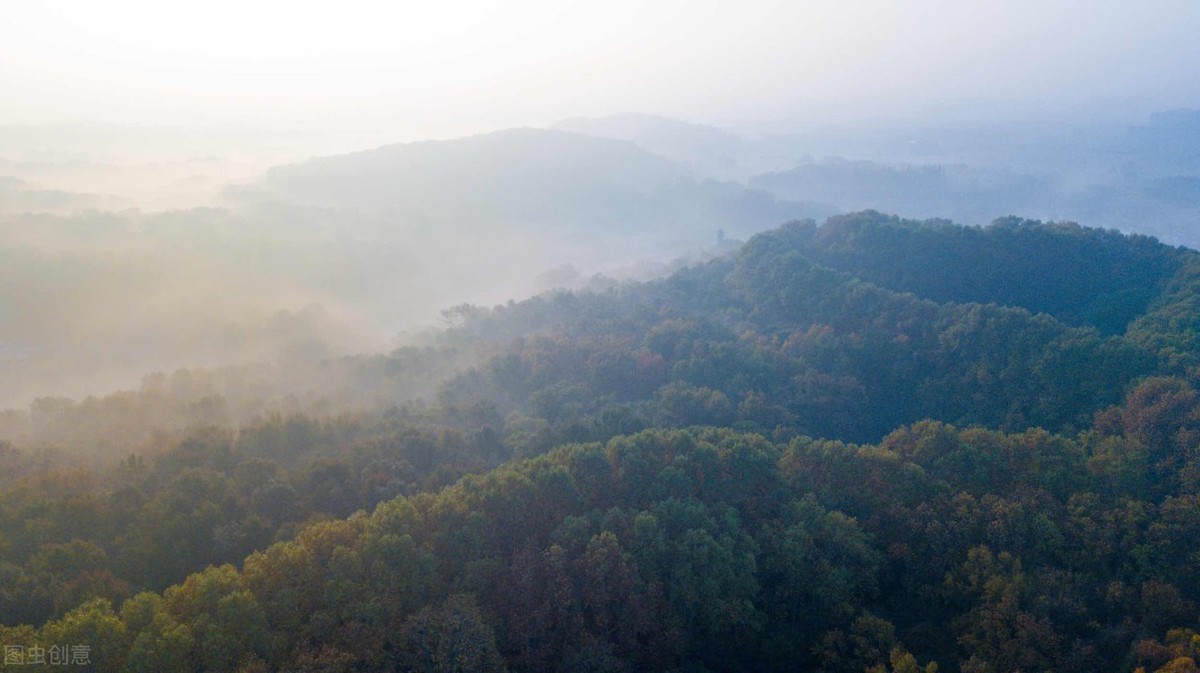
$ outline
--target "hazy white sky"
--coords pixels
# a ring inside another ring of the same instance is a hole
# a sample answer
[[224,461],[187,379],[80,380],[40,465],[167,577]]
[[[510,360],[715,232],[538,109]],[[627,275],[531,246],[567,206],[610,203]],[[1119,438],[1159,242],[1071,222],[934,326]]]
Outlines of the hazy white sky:
[[1200,3],[1193,0],[1014,0],[979,2],[967,0],[691,1],[536,1],[307,2],[90,0],[75,2],[0,0],[0,122],[87,120],[165,124],[282,124],[321,127],[361,126],[394,129],[402,137],[441,136],[517,124],[546,124],[564,116],[643,111],[704,121],[763,120],[840,112],[849,115],[917,114],[983,99],[1017,109],[1073,110],[1113,99],[1143,109],[1200,104]]

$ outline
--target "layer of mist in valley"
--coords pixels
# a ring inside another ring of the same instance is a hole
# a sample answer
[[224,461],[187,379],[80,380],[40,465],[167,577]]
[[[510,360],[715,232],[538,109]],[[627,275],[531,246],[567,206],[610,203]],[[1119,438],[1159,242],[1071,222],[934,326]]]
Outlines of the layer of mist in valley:
[[1171,244],[1200,246],[1200,112],[1195,111],[1194,5],[1171,1],[1153,9],[1022,2],[972,8],[925,0],[903,6],[764,2],[753,3],[569,5],[525,2],[493,7],[470,2],[415,8],[365,5],[339,12],[322,7],[217,2],[195,13],[133,3],[20,3],[0,10],[0,69],[7,97],[0,115],[0,408],[27,409],[35,399],[74,399],[139,388],[176,371],[253,371],[276,381],[271,396],[385,406],[411,397],[410,392],[354,394],[347,378],[320,368],[408,348],[441,348],[461,312],[564,289],[601,292],[727,253],[756,233],[790,222],[865,210],[983,225],[1009,215],[1149,234]]
[[151,127],[77,124],[0,127],[0,366],[5,374],[0,406],[22,408],[41,396],[79,397],[139,386],[145,375],[185,368],[259,364],[290,372],[299,364],[426,343],[450,322],[446,310],[464,304],[488,306],[556,289],[601,290],[626,280],[646,279],[729,249],[739,240],[783,222],[865,209],[981,225],[1011,214],[1151,234],[1170,244],[1199,245],[1194,227],[1200,212],[1200,112],[1177,109],[1127,123],[851,123],[766,133],[637,114],[565,119],[545,129],[523,128],[434,141],[383,143],[377,136],[226,128]]

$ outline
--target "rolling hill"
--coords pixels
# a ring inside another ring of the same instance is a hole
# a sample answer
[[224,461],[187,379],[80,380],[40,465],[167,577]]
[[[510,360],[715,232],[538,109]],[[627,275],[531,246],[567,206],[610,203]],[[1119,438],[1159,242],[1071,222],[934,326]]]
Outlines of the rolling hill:
[[259,182],[231,190],[230,197],[241,202],[272,199],[312,205],[375,209],[393,214],[400,223],[413,227],[436,226],[483,233],[491,231],[526,232],[567,231],[578,237],[619,236],[647,232],[708,242],[719,227],[743,236],[789,218],[827,215],[833,211],[824,206],[783,201],[739,185],[697,178],[683,166],[626,142],[552,130],[513,129],[460,139],[391,145],[363,152],[322,158],[270,169]]
[[[1114,232],[1012,218],[975,228],[864,212],[815,222],[794,222],[757,235],[737,250],[658,280],[586,292],[548,294],[490,309],[461,305],[437,345],[375,357],[329,359],[310,375],[313,399],[324,380],[368,398],[417,379],[441,384],[436,395],[355,414],[272,414],[233,425],[232,416],[261,404],[243,393],[262,385],[195,371],[149,382],[141,391],[85,401],[42,400],[24,420],[34,439],[0,444],[0,641],[26,649],[84,641],[99,670],[296,671],[738,671],[919,672],[1079,671],[1183,671],[1200,656],[1195,630],[1200,582],[1190,550],[1200,508],[1200,394],[1197,390],[1200,253]],[[448,377],[432,374],[437,362],[458,363]]]

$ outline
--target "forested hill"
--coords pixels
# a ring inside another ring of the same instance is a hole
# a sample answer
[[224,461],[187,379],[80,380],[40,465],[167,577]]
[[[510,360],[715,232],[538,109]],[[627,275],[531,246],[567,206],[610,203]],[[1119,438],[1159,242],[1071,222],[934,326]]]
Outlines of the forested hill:
[[[874,447],[798,438],[781,444],[727,429],[652,430],[606,442],[567,446],[433,493],[397,498],[366,514],[309,525],[294,538],[249,555],[240,566],[213,565],[162,592],[132,595],[115,607],[105,597],[86,601],[40,628],[0,626],[3,642],[24,648],[89,642],[93,670],[142,672],[385,671],[812,671],[856,673],[1011,672],[1194,671],[1200,652],[1196,623],[1200,584],[1191,550],[1200,524],[1195,455],[1182,459],[1200,412],[1195,390],[1159,379],[1143,386],[1087,433],[1072,439],[1035,430],[1012,435],[926,423],[899,430]],[[41,580],[104,560],[96,548],[78,543],[45,546],[35,559]],[[84,574],[72,597],[82,602],[104,580],[105,574]]]
[[1198,255],[1147,239],[1070,225],[1006,220],[985,228],[961,227],[943,222],[913,222],[863,212],[823,223],[794,223],[754,237],[735,254],[654,283],[628,286],[607,293],[540,297],[491,311],[464,311],[465,331],[517,340],[509,353],[460,378],[443,392],[443,400],[465,405],[485,399],[499,405],[500,415],[516,412],[561,425],[623,413],[649,424],[721,424],[763,432],[779,431],[872,442],[899,425],[927,418],[1013,430],[1035,427],[1064,430],[1086,428],[1095,412],[1118,401],[1131,381],[1151,373],[1183,373],[1194,360],[1193,278]]
[[[1008,220],[980,229],[860,213],[817,224],[801,221],[758,235],[728,255],[657,280],[593,292],[546,295],[490,310],[464,306],[447,313],[457,323],[434,348],[326,362],[326,378],[369,398],[411,376],[441,388],[436,397],[356,414],[274,414],[234,424],[200,371],[183,378],[196,397],[161,386],[80,404],[51,399],[26,419],[43,440],[0,445],[0,644],[30,648],[88,644],[94,671],[269,671],[815,671],[847,673],[949,673],[1195,671],[1200,654],[1200,585],[1194,541],[1200,533],[1200,395],[1197,391],[1198,254],[1140,238],[1068,225]],[[164,406],[202,426],[158,429],[142,441],[131,439]],[[429,368],[464,361],[476,365],[445,378]]]
[[802,248],[819,262],[877,284],[940,302],[997,303],[1047,313],[1070,325],[1089,325],[1106,334],[1119,334],[1163,292],[1165,282],[1176,274],[1188,253],[1166,247],[1149,237],[1086,228],[1070,223],[1041,223],[1012,218],[998,220],[988,227],[959,227],[943,221],[915,222],[871,212],[833,218],[817,230]]

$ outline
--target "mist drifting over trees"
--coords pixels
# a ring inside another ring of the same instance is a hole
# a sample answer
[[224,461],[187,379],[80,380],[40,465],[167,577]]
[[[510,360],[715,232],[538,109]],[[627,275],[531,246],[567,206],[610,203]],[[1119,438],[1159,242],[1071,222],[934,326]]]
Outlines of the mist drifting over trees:
[[267,672],[811,671],[856,673],[1181,672],[1200,670],[1200,547],[1200,87],[1195,3],[782,3],[443,3],[436,6],[211,2],[196,8],[127,2],[9,3],[0,14],[0,500],[0,645],[5,665],[28,670]]

